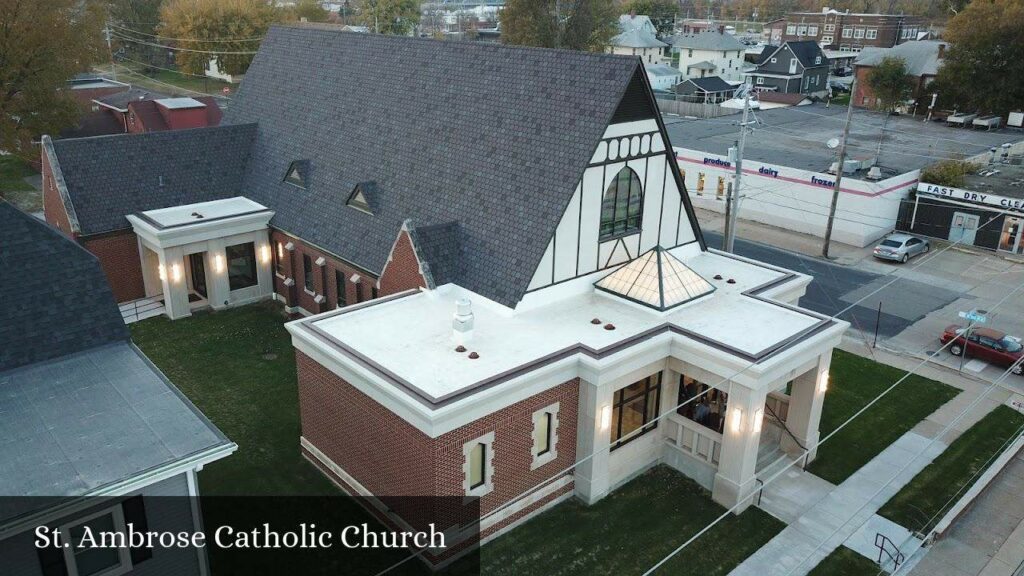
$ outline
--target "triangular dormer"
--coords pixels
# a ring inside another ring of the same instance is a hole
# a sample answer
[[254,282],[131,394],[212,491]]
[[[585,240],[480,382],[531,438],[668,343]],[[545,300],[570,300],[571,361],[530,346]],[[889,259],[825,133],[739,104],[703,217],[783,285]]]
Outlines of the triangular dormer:
[[374,182],[363,182],[356,184],[346,203],[347,206],[369,214],[374,214],[375,198],[376,187]]
[[307,181],[309,160],[296,160],[291,163],[285,176],[284,181],[304,189],[307,188]]

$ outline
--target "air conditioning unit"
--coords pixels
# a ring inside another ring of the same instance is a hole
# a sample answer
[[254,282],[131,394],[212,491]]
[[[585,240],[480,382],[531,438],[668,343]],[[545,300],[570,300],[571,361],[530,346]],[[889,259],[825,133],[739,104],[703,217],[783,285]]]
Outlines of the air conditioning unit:
[[875,166],[872,166],[866,175],[866,179],[871,180],[881,180],[883,177],[882,173],[879,167]]

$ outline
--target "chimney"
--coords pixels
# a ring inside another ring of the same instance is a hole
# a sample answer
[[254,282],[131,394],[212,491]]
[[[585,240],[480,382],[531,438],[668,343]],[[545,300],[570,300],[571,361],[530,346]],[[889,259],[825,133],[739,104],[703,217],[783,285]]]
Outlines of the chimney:
[[939,59],[943,59],[944,57],[944,53],[946,45],[943,43],[939,43],[938,46],[938,51],[937,58]]
[[463,345],[467,344],[472,338],[474,326],[474,317],[470,300],[466,298],[461,298],[456,301],[456,310],[454,314],[452,323],[453,333],[453,338],[456,344]]
[[718,30],[719,34],[725,34],[725,25],[719,25]]

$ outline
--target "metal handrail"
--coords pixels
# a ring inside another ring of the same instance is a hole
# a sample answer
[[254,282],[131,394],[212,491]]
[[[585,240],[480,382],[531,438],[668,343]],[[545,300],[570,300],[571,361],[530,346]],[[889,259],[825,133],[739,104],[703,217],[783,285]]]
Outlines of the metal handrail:
[[808,452],[808,450],[787,427],[785,421],[781,419],[775,411],[766,403],[765,408],[776,421],[780,424],[783,429],[803,452]]
[[[905,555],[899,551],[894,542],[885,535],[881,533],[876,533],[875,546],[880,549],[878,561],[879,566],[883,566],[883,554],[885,554],[893,564],[893,572],[905,561]],[[895,551],[895,557],[886,547],[886,543],[890,544]]]
[[760,478],[754,477],[759,486],[757,489],[757,498],[754,504],[755,506],[759,506],[761,502],[761,498],[763,493],[764,482]]

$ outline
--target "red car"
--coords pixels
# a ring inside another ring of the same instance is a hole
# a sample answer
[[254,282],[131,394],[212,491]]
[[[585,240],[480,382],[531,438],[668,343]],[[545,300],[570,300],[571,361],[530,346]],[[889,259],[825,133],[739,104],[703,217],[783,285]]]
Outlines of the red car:
[[965,346],[968,357],[981,359],[990,363],[1005,367],[1013,365],[1012,373],[1019,375],[1024,373],[1024,363],[1017,363],[1024,352],[1020,339],[992,329],[975,327],[971,329],[969,336],[965,341],[964,334],[965,328],[958,325],[950,325],[945,330],[940,340],[944,345],[953,340],[949,347],[950,353],[958,356],[964,353]]

